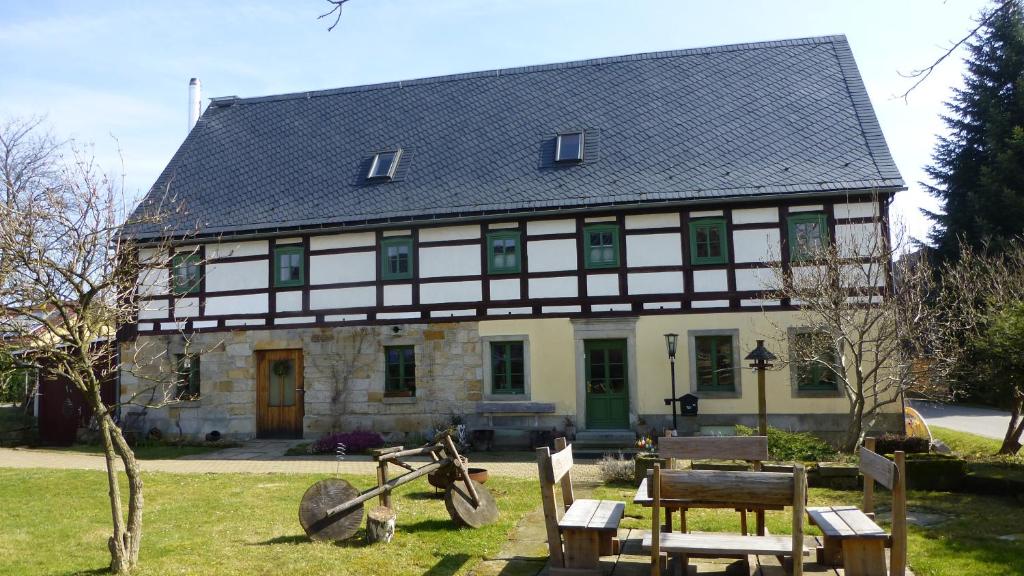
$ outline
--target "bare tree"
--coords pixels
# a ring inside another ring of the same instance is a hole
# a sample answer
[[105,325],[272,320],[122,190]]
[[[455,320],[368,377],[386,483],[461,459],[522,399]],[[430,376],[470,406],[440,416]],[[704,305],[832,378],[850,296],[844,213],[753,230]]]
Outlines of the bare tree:
[[334,22],[327,28],[328,32],[332,31],[338,24],[342,15],[343,7],[349,0],[326,0],[331,6],[330,10],[318,16],[318,20],[329,17],[333,14],[335,18]]
[[787,267],[777,266],[770,280],[772,297],[794,307],[796,316],[785,325],[774,323],[774,339],[783,344],[780,365],[789,367],[796,381],[794,385],[813,392],[838,391],[848,400],[848,424],[841,448],[852,451],[890,405],[903,402],[905,391],[922,383],[914,364],[921,351],[921,333],[930,325],[934,310],[927,304],[933,277],[927,263],[908,257],[898,260],[887,237],[888,226],[877,218],[871,225],[869,233],[844,233],[832,242],[816,240],[829,236],[823,231],[808,230],[806,235],[796,234],[797,247],[790,247],[796,257]]
[[[31,132],[39,124],[31,124],[13,140],[7,156],[34,159],[27,164],[38,174],[47,174],[45,186],[29,185],[13,204],[0,206],[0,253],[4,254],[8,275],[0,285],[0,330],[30,349],[37,368],[75,385],[95,415],[105,457],[113,532],[108,541],[113,572],[127,573],[137,564],[142,535],[143,483],[136,457],[117,421],[120,404],[140,402],[141,392],[115,403],[105,402],[101,394],[103,382],[116,376],[122,365],[138,365],[138,359],[118,356],[117,328],[134,325],[138,308],[143,304],[136,283],[141,274],[159,269],[166,278],[172,253],[169,244],[146,250],[147,257],[139,259],[140,250],[134,241],[121,233],[126,211],[118,186],[73,146],[63,147],[61,157],[37,145],[48,140],[33,138]],[[176,376],[172,370],[163,370],[151,383],[151,393],[144,401],[159,404],[175,401]],[[123,509],[118,478],[119,463],[128,478],[128,512]],[[151,213],[137,220],[153,225],[163,221],[165,214]],[[166,363],[166,354],[146,354]],[[17,148],[27,142],[28,151]],[[137,346],[135,355],[143,355]]]

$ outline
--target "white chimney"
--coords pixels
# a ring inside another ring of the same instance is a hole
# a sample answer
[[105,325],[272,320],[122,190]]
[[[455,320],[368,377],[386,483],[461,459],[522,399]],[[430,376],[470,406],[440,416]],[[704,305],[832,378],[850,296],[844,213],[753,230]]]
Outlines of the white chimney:
[[197,122],[201,114],[201,84],[199,79],[191,77],[189,85],[189,98],[188,121],[188,131],[190,132]]

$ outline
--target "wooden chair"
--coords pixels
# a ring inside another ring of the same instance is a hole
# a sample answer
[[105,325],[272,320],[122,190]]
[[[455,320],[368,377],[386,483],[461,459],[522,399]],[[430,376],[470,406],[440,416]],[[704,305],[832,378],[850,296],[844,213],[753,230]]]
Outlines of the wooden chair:
[[[867,438],[864,446],[860,448],[860,470],[864,477],[863,511],[851,506],[814,507],[807,510],[811,522],[823,531],[823,546],[818,549],[819,562],[833,566],[844,566],[845,576],[904,576],[906,568],[907,540],[905,453],[901,451],[894,452],[895,463],[874,452],[875,438]],[[889,488],[892,494],[892,534],[888,534],[874,522],[874,482]],[[891,548],[888,573],[886,569],[885,550],[887,546]]]
[[[754,471],[761,471],[763,461],[768,459],[768,442],[766,436],[726,436],[686,437],[666,436],[659,439],[658,450],[659,455],[669,459],[668,468],[672,469],[675,459],[693,460],[702,459],[744,460],[751,464]],[[756,515],[756,529],[758,535],[765,535],[763,510],[757,510]],[[747,509],[738,507],[737,511],[741,514],[741,533],[748,534]],[[687,508],[680,507],[680,531],[687,532],[686,518]],[[666,531],[672,532],[671,507],[666,507]]]
[[[792,575],[801,576],[803,572],[803,555],[810,552],[804,548],[803,522],[806,498],[806,478],[804,466],[797,464],[793,473],[782,473],[699,470],[662,470],[656,465],[652,475],[653,499],[651,534],[643,539],[643,548],[651,550],[651,576],[660,576],[663,566],[663,553],[678,558],[683,571],[687,570],[690,556],[726,557],[755,555],[792,556]],[[686,499],[704,503],[759,502],[766,505],[793,506],[792,532],[790,536],[755,536],[719,533],[664,533],[660,531],[659,514],[662,499]]]
[[[600,576],[600,556],[617,554],[619,546],[617,533],[625,508],[625,502],[602,500],[578,499],[574,497],[571,475],[572,461],[572,446],[566,444],[565,438],[556,438],[555,443],[557,451],[552,454],[547,447],[537,448],[540,484],[550,558],[549,575],[554,576]],[[562,503],[557,502],[555,484],[561,485]]]

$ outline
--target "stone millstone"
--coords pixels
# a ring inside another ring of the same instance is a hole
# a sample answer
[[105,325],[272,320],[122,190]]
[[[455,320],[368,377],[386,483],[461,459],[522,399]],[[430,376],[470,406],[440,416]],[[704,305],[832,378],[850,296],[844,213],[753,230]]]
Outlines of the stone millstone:
[[361,492],[342,478],[328,478],[311,485],[302,497],[299,512],[299,520],[305,532],[311,539],[321,541],[342,541],[354,535],[362,523],[364,507],[361,503],[349,509],[325,518],[326,511],[359,496]]
[[466,489],[465,483],[460,481],[452,484],[447,488],[445,495],[445,505],[452,519],[458,524],[474,528],[479,528],[495,522],[500,516],[493,496],[482,484],[471,480],[476,491],[479,501],[479,506],[474,507],[470,496]]

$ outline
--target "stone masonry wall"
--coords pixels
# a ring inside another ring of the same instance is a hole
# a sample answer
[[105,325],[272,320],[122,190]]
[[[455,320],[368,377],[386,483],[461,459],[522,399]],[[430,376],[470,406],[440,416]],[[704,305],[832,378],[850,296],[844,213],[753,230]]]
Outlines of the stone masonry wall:
[[[452,415],[467,416],[475,412],[475,403],[482,398],[482,352],[476,322],[422,325],[246,330],[223,333],[204,333],[191,336],[186,349],[200,353],[201,396],[199,400],[174,403],[164,407],[146,409],[141,423],[143,431],[156,426],[168,437],[183,436],[201,437],[214,429],[231,438],[246,439],[256,436],[256,355],[259,350],[296,349],[303,350],[305,399],[304,438],[311,439],[334,430],[370,429],[398,440],[409,434],[427,434],[435,424],[447,421]],[[122,399],[143,390],[140,401],[161,400],[170,380],[172,355],[186,351],[185,337],[175,336],[143,336],[122,346]],[[412,398],[384,398],[384,346],[413,345],[416,349],[416,396]],[[154,395],[150,390],[157,379],[162,381]]]

